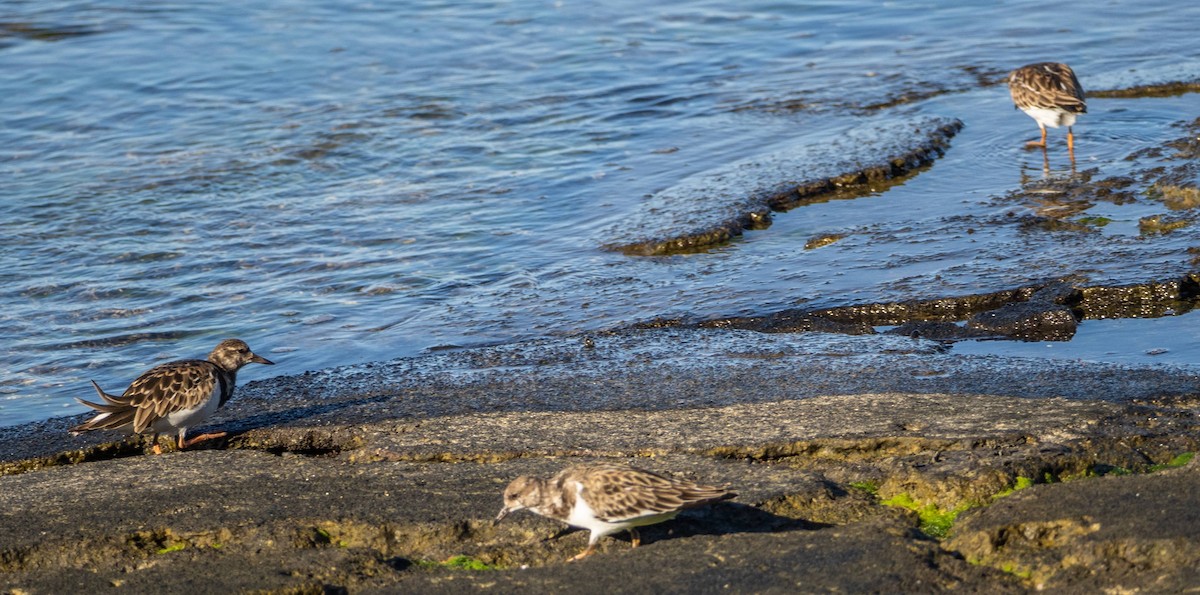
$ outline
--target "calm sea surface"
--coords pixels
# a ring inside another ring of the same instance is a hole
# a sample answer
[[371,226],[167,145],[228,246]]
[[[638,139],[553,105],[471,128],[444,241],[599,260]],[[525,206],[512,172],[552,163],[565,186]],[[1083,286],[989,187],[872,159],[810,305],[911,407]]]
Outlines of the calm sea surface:
[[[117,394],[141,371],[166,359],[204,356],[220,338],[238,336],[279,365],[245,369],[241,381],[356,362],[415,355],[434,348],[606,329],[656,317],[760,314],[801,304],[816,306],[990,290],[1083,269],[1097,280],[1139,281],[1188,271],[1186,248],[1200,244],[1192,228],[1150,242],[1137,237],[1137,218],[1163,210],[1160,204],[1097,205],[1094,214],[1114,220],[1092,243],[1022,235],[1010,226],[965,235],[962,222],[1020,209],[997,198],[1041,174],[1041,155],[1019,147],[1038,133],[1032,120],[1013,110],[999,78],[1016,66],[1041,60],[1066,60],[1090,89],[1200,78],[1200,2],[1114,1],[1071,8],[1031,1],[991,3],[549,1],[545,2],[167,2],[12,0],[0,4],[0,426],[85,411],[71,397],[90,395],[89,378]],[[850,125],[921,113],[961,118],[967,126],[934,168],[880,195],[807,207],[777,216],[774,226],[707,253],[651,260],[600,251],[607,230],[638,210],[645,196],[788,139],[827,143]],[[1184,134],[1175,124],[1200,115],[1200,94],[1157,99],[1093,100],[1076,130],[1081,167],[1115,175],[1130,167],[1124,156]],[[1077,352],[1068,343],[1042,349],[1071,357],[1147,364],[1200,362],[1200,313],[1151,324],[1084,324]],[[1123,258],[1087,267],[1062,261],[1116,246]],[[818,250],[803,250],[807,238],[845,232],[847,239]],[[1111,338],[1137,336],[1136,350],[1113,349]],[[1067,171],[1063,155],[1051,152],[1052,176]]]

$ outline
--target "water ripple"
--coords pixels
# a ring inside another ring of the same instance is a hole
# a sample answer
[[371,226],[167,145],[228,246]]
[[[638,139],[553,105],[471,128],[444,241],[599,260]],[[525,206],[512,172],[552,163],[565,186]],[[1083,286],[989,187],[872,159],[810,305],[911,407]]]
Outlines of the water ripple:
[[[1057,8],[1028,0],[988,6],[935,1],[918,9],[901,3],[643,2],[516,4],[422,0],[398,4],[282,2],[137,4],[47,0],[9,3],[0,24],[0,174],[0,272],[1,386],[21,392],[0,406],[0,425],[57,414],[93,377],[114,388],[165,357],[201,357],[221,338],[240,335],[262,352],[288,352],[269,373],[292,373],[330,365],[419,353],[425,349],[616,326],[651,317],[759,313],[798,302],[834,303],[1013,282],[1056,266],[1050,257],[1005,258],[1009,232],[960,234],[961,217],[994,217],[1021,206],[994,201],[1030,177],[1072,174],[1063,154],[1025,152],[1019,145],[1037,132],[1030,119],[1011,110],[999,78],[1016,65],[1048,58],[1068,60],[1095,89],[1199,76],[1193,31],[1200,9],[1182,0],[1156,7],[1118,0],[1075,12],[1066,30]],[[959,117],[967,126],[932,172],[885,194],[787,212],[769,231],[702,254],[640,261],[598,251],[602,231],[641,208],[646,196],[793,138],[827,138],[847,122],[912,115]],[[1080,166],[1120,172],[1125,155],[1180,134],[1170,123],[1195,110],[1194,97],[1148,100],[1096,100],[1078,127]],[[1183,239],[1160,238],[1120,247],[1156,264]],[[816,250],[802,247],[820,233],[842,233],[847,239]],[[1129,218],[1134,206],[1102,203],[1106,216]],[[1050,253],[1064,245],[1055,239],[1031,242]]]

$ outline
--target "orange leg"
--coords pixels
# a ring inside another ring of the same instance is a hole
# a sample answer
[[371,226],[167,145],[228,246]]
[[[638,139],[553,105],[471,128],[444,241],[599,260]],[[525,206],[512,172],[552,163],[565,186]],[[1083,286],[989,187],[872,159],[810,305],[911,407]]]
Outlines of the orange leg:
[[1041,126],[1039,123],[1039,127],[1041,132],[1041,141],[1030,141],[1025,144],[1027,148],[1039,147],[1044,148],[1046,147],[1046,142],[1047,132],[1044,126]]
[[1072,163],[1074,160],[1074,142],[1073,133],[1071,127],[1068,127],[1067,141],[1068,145],[1069,153]]
[[573,557],[568,560],[568,562],[572,562],[576,561],[581,560],[593,554],[596,547],[596,543],[589,543],[589,545],[580,553]]
[[633,548],[637,548],[641,542],[639,534],[635,528],[631,528],[628,530],[631,536],[631,543]]
[[224,437],[228,434],[225,432],[219,432],[215,433],[210,433],[201,435],[190,439],[184,442],[181,435],[180,440],[179,449],[181,450],[203,441]]

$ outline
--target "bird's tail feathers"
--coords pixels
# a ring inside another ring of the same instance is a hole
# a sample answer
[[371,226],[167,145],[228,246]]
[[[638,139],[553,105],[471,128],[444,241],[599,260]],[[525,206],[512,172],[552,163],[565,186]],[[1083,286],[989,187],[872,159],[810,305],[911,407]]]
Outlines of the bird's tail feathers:
[[82,404],[100,412],[100,414],[85,422],[69,429],[72,434],[78,434],[87,431],[98,429],[118,429],[131,423],[136,410],[112,395],[106,394],[94,380],[92,384],[104,403],[96,403],[79,398],[75,399]]
[[737,494],[727,490],[728,486],[719,487],[699,485],[695,485],[684,491],[682,495],[686,503],[685,507],[689,508],[706,504],[735,498]]

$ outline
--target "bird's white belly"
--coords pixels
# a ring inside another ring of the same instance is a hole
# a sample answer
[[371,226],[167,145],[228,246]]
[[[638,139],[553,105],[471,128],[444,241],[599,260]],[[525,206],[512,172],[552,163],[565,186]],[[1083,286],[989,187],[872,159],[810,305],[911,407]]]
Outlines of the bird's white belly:
[[677,516],[679,511],[674,511],[658,514],[651,514],[614,522],[609,522],[595,517],[593,510],[581,496],[577,496],[575,504],[567,521],[570,525],[590,530],[592,534],[592,540],[630,528],[648,525],[668,520]]
[[176,411],[169,413],[152,424],[153,431],[166,433],[181,428],[190,428],[202,423],[211,417],[219,407],[219,384],[211,396],[201,404],[195,408]]
[[1073,126],[1076,120],[1076,114],[1065,110],[1049,108],[1030,108],[1022,110],[1041,125],[1056,128],[1062,126]]

